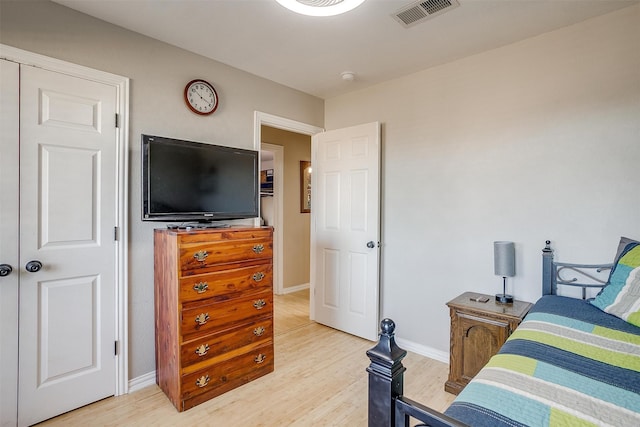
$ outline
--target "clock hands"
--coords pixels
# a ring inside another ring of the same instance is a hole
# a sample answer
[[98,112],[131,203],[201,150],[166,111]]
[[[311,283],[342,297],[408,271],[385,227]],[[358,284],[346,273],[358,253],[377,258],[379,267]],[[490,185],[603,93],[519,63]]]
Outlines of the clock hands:
[[194,92],[204,101],[210,105],[214,104],[213,103],[212,100],[205,99],[200,93],[197,89],[194,88]]

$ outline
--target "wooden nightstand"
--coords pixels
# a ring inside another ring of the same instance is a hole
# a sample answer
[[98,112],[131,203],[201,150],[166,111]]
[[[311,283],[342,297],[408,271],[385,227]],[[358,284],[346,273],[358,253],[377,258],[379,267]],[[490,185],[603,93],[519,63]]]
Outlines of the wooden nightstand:
[[[531,303],[516,300],[511,304],[500,304],[495,302],[495,296],[470,292],[466,292],[446,304],[450,310],[451,321],[450,338],[450,370],[448,380],[445,384],[445,391],[455,394],[459,393],[501,347],[511,333],[515,330],[532,306]],[[474,301],[470,299],[483,296],[490,299],[485,303]]]

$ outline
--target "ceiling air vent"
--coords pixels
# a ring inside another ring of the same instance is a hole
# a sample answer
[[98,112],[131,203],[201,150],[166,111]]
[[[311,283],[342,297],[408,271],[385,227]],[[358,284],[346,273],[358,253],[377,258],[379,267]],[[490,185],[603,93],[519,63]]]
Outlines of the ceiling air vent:
[[457,0],[419,0],[408,5],[402,8],[391,16],[406,28],[410,27],[426,20],[434,17],[454,8],[460,5]]

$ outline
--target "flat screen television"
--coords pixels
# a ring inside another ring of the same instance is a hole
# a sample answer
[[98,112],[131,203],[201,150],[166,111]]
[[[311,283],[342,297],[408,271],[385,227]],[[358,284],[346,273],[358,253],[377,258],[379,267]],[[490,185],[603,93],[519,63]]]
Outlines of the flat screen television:
[[259,190],[258,159],[259,153],[255,151],[150,135],[142,135],[142,219],[148,221],[178,221],[207,222],[222,220],[253,218],[259,216],[258,207]]

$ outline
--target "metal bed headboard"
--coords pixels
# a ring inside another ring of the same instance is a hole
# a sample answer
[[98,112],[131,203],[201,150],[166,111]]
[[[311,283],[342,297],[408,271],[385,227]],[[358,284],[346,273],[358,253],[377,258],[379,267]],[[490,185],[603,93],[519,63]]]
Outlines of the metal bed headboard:
[[[556,262],[553,258],[553,250],[550,245],[551,242],[547,239],[545,247],[542,251],[543,260],[542,295],[556,295],[558,285],[577,287],[582,288],[582,299],[586,299],[587,288],[603,288],[607,282],[595,274],[607,270],[612,270],[614,263],[604,264],[580,264]],[[572,273],[581,277],[566,277]]]

